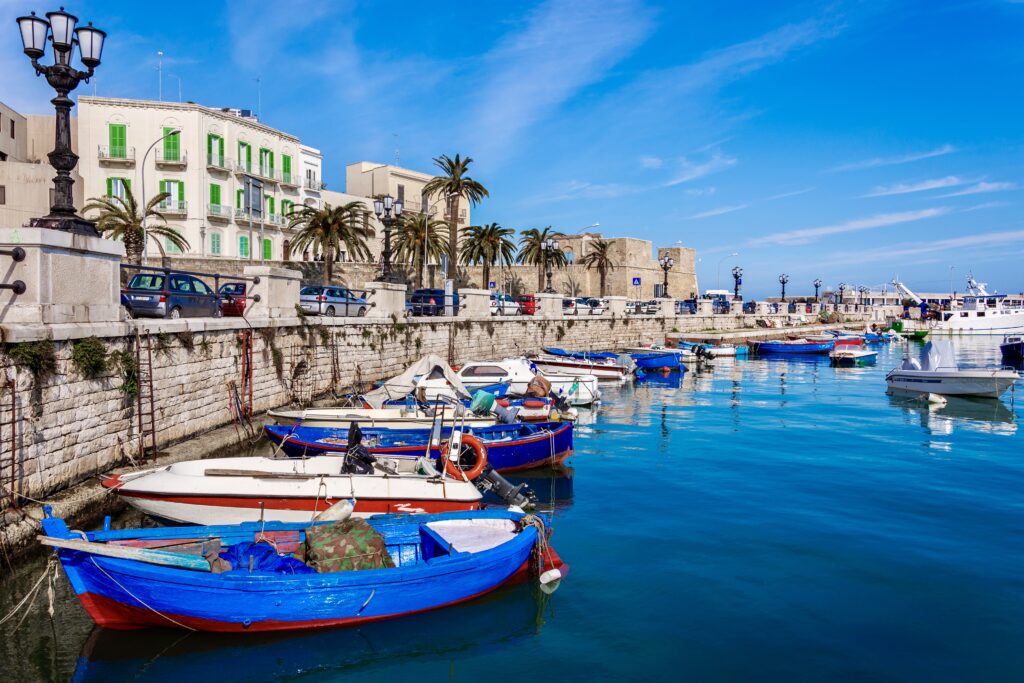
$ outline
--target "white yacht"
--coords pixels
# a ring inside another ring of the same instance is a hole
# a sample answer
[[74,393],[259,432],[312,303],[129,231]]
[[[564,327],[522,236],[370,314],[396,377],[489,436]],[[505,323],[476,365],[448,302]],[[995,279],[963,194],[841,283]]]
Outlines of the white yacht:
[[1011,369],[975,368],[960,368],[957,363],[952,341],[937,340],[928,343],[923,363],[914,358],[906,357],[901,366],[890,371],[886,378],[888,393],[937,394],[943,396],[970,396],[998,398],[1018,380],[1019,374]]

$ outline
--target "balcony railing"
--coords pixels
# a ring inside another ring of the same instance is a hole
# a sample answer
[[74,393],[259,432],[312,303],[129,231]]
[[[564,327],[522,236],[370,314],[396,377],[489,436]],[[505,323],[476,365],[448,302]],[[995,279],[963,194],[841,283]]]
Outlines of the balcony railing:
[[327,189],[327,185],[323,183],[318,180],[312,180],[308,178],[304,179],[302,184],[303,188],[314,191],[319,191]]
[[299,178],[295,174],[288,172],[281,172],[279,177],[279,181],[284,185],[295,187],[299,186]]
[[267,214],[265,221],[267,224],[274,225],[284,225],[286,221],[282,215],[278,214]]
[[251,162],[241,161],[234,161],[233,166],[235,172],[241,173],[252,174],[252,166]]
[[244,222],[252,222],[253,218],[251,214],[247,209],[237,208],[234,210],[234,214],[237,221]]
[[187,155],[185,150],[170,151],[158,149],[156,152],[156,162],[158,165],[173,166],[187,166]]
[[187,201],[169,200],[170,199],[159,202],[158,207],[159,212],[169,215],[187,215]]
[[98,146],[98,158],[101,163],[110,163],[131,164],[135,164],[135,151],[134,147],[120,146]]
[[230,220],[233,215],[234,211],[231,207],[217,204],[207,204],[207,215],[213,218],[217,218],[225,220]]
[[215,154],[207,154],[207,168],[225,169],[229,169],[229,161],[223,155],[214,153]]
[[256,172],[258,176],[267,180],[273,181],[277,180],[275,171],[273,168],[263,164],[260,164]]

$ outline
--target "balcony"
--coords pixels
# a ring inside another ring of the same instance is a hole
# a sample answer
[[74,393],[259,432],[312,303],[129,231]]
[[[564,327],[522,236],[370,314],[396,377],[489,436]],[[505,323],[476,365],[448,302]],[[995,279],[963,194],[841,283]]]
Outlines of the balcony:
[[156,152],[156,165],[160,166],[169,167],[183,168],[187,166],[187,154],[184,150],[172,151],[158,149]]
[[234,172],[244,174],[252,174],[252,166],[251,162],[241,161],[236,161],[232,164]]
[[279,175],[279,181],[283,186],[294,187],[298,187],[300,184],[299,177],[292,173],[281,172]]
[[236,221],[243,223],[250,223],[254,222],[253,216],[248,210],[239,208],[234,209],[234,214]]
[[327,185],[323,183],[318,180],[307,178],[303,180],[302,187],[307,190],[319,192],[320,191],[327,189]]
[[98,159],[101,164],[122,165],[126,166],[135,164],[135,151],[134,147],[118,146],[98,146]]
[[279,214],[267,214],[265,218],[266,225],[271,225],[282,226],[287,223],[287,219],[283,216]]
[[226,171],[230,170],[230,166],[231,162],[222,155],[214,153],[215,154],[207,154],[207,168],[209,169]]
[[157,210],[161,213],[170,216],[183,216],[187,215],[187,202],[167,199],[158,203]]
[[228,206],[216,204],[207,204],[207,215],[209,218],[223,220],[231,220],[235,210]]

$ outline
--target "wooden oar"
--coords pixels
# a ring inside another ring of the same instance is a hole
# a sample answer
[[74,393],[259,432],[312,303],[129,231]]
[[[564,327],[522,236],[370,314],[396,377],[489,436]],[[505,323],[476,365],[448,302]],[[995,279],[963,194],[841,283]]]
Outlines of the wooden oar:
[[198,571],[210,572],[211,568],[207,560],[201,557],[170,552],[104,544],[82,540],[57,538],[41,535],[36,538],[44,545],[89,553],[94,555],[131,560]]

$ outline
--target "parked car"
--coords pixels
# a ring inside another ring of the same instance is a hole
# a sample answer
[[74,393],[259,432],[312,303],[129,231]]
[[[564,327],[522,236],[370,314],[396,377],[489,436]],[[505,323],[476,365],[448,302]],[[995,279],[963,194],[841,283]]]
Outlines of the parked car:
[[243,316],[247,302],[246,298],[248,283],[240,282],[222,284],[217,292],[221,295],[220,307],[223,315],[233,317]]
[[696,300],[691,299],[689,300],[679,300],[675,301],[675,312],[677,315],[684,314],[696,314],[697,310],[697,304]]
[[[445,289],[435,288],[416,289],[412,294],[410,300],[412,315],[417,316],[445,316]],[[452,293],[453,314],[458,316],[460,304],[459,293]]]
[[649,300],[642,303],[642,312],[649,314],[654,314],[658,313],[660,306],[659,302],[656,300]]
[[492,293],[490,296],[490,314],[506,316],[509,315],[518,315],[520,312],[520,306],[511,295],[503,293]]
[[563,298],[562,303],[562,308],[563,316],[574,316],[579,315],[578,304],[578,300],[571,298]]
[[121,296],[121,302],[131,317],[154,317],[175,319],[185,317],[221,317],[222,313],[219,295],[206,283],[194,276],[176,272],[160,273],[141,272],[134,275],[123,290]]
[[339,286],[307,286],[300,289],[300,306],[306,313],[331,317],[339,316],[358,317],[365,316],[369,306],[364,296],[355,294],[347,288]]
[[586,304],[590,307],[590,315],[601,315],[605,313],[606,309],[606,301],[598,298],[585,299]]
[[515,300],[519,304],[521,314],[526,315],[535,315],[539,309],[539,304],[536,298],[533,294],[524,294],[516,297]]

